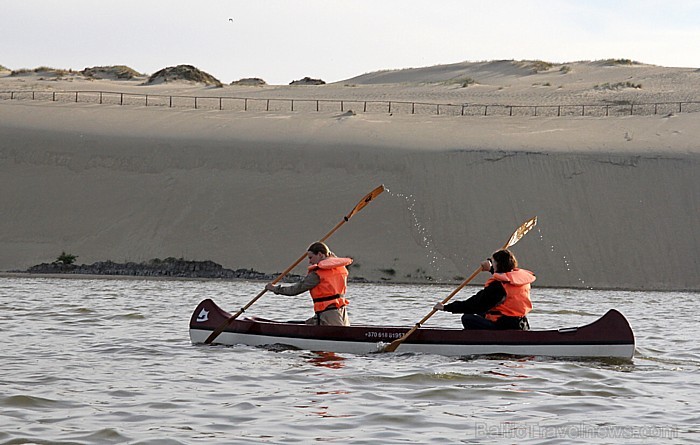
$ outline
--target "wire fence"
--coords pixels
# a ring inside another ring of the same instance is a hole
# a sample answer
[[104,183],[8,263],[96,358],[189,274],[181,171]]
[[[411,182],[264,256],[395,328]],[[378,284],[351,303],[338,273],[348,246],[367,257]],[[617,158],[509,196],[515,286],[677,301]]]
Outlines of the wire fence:
[[148,94],[95,91],[46,91],[23,90],[19,91],[0,91],[0,100],[31,100],[136,106],[238,111],[277,112],[352,112],[421,115],[472,116],[540,116],[545,117],[584,116],[598,117],[665,114],[700,111],[700,101],[687,101],[644,103],[634,103],[626,101],[598,104],[554,105],[521,105],[475,104],[471,103],[455,104],[376,100],[304,99],[270,98],[216,97]]

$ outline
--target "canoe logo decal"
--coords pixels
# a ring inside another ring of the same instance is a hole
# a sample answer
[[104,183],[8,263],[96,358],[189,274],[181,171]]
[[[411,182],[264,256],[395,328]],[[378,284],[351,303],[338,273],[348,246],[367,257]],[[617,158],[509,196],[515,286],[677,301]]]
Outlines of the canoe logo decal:
[[208,321],[208,314],[209,312],[204,309],[202,309],[197,318],[196,321],[199,323],[203,322]]

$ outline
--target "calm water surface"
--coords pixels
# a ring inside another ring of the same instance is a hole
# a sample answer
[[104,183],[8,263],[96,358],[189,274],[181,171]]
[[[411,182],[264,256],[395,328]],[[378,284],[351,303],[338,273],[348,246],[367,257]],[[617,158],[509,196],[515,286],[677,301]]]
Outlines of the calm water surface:
[[[202,298],[211,298],[233,313],[262,289],[262,283],[244,282],[18,278],[0,278],[0,337],[0,444],[121,444],[300,443],[323,442],[346,444],[409,443],[694,443],[700,442],[700,349],[698,339],[697,293],[624,292],[538,289],[533,292],[535,309],[530,317],[532,328],[555,328],[589,323],[610,308],[616,308],[628,317],[637,337],[637,350],[633,361],[580,360],[498,357],[452,358],[428,354],[340,355],[247,347],[192,346],[187,335],[191,313]],[[413,325],[452,290],[451,286],[352,285],[350,318],[356,323]],[[303,319],[311,309],[308,297],[263,296],[247,313],[274,319]],[[459,316],[440,312],[428,321],[428,326],[459,326]],[[466,288],[456,298],[470,296],[477,288]]]

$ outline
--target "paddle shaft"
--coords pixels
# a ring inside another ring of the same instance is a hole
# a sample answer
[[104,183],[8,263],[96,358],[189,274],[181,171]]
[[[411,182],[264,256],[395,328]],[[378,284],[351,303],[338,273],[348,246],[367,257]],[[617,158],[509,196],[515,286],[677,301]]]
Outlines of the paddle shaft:
[[[395,340],[384,349],[384,352],[394,352],[398,347],[404,341],[409,337],[438,311],[434,308],[418,322],[406,333],[401,337]],[[455,295],[477,276],[482,271],[481,266],[468,278],[464,281],[442,301],[443,306],[445,304]]]
[[[408,332],[385,347],[382,351],[385,352],[393,352],[409,337],[437,312],[437,310],[433,308],[428,314],[411,328]],[[519,241],[536,223],[536,216],[524,223],[518,228],[504,245],[501,250],[506,249]],[[481,266],[472,273],[472,275],[465,280],[441,302],[444,305],[478,275],[483,270]]]
[[[318,241],[323,242],[329,238],[355,214],[363,208],[377,196],[384,191],[384,186],[380,185],[367,195],[332,229],[322,238]],[[209,335],[205,341],[205,344],[210,344],[236,319],[268,291],[264,289],[259,293],[250,301],[236,313],[230,317]],[[275,284],[281,280],[293,269],[307,257],[306,251],[291,265],[270,283]]]

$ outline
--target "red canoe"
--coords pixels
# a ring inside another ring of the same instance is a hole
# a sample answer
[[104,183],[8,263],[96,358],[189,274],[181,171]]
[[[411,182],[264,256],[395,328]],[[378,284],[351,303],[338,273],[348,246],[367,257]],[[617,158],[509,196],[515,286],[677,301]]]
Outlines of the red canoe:
[[[501,354],[525,356],[576,357],[604,357],[632,359],[635,348],[634,334],[626,318],[615,309],[611,309],[599,319],[585,326],[548,330],[466,330],[454,328],[420,328],[400,345],[396,352],[414,352],[458,356]],[[278,344],[305,350],[361,354],[381,351],[384,346],[406,333],[411,327],[376,326],[356,325],[347,327],[339,326],[313,326],[292,322],[279,322],[255,318],[240,318],[232,321],[216,339],[214,344],[233,345],[240,344],[258,346]],[[232,315],[220,308],[209,298],[199,304],[191,317],[189,330],[192,343],[196,344],[203,343],[213,331],[224,323]]]

